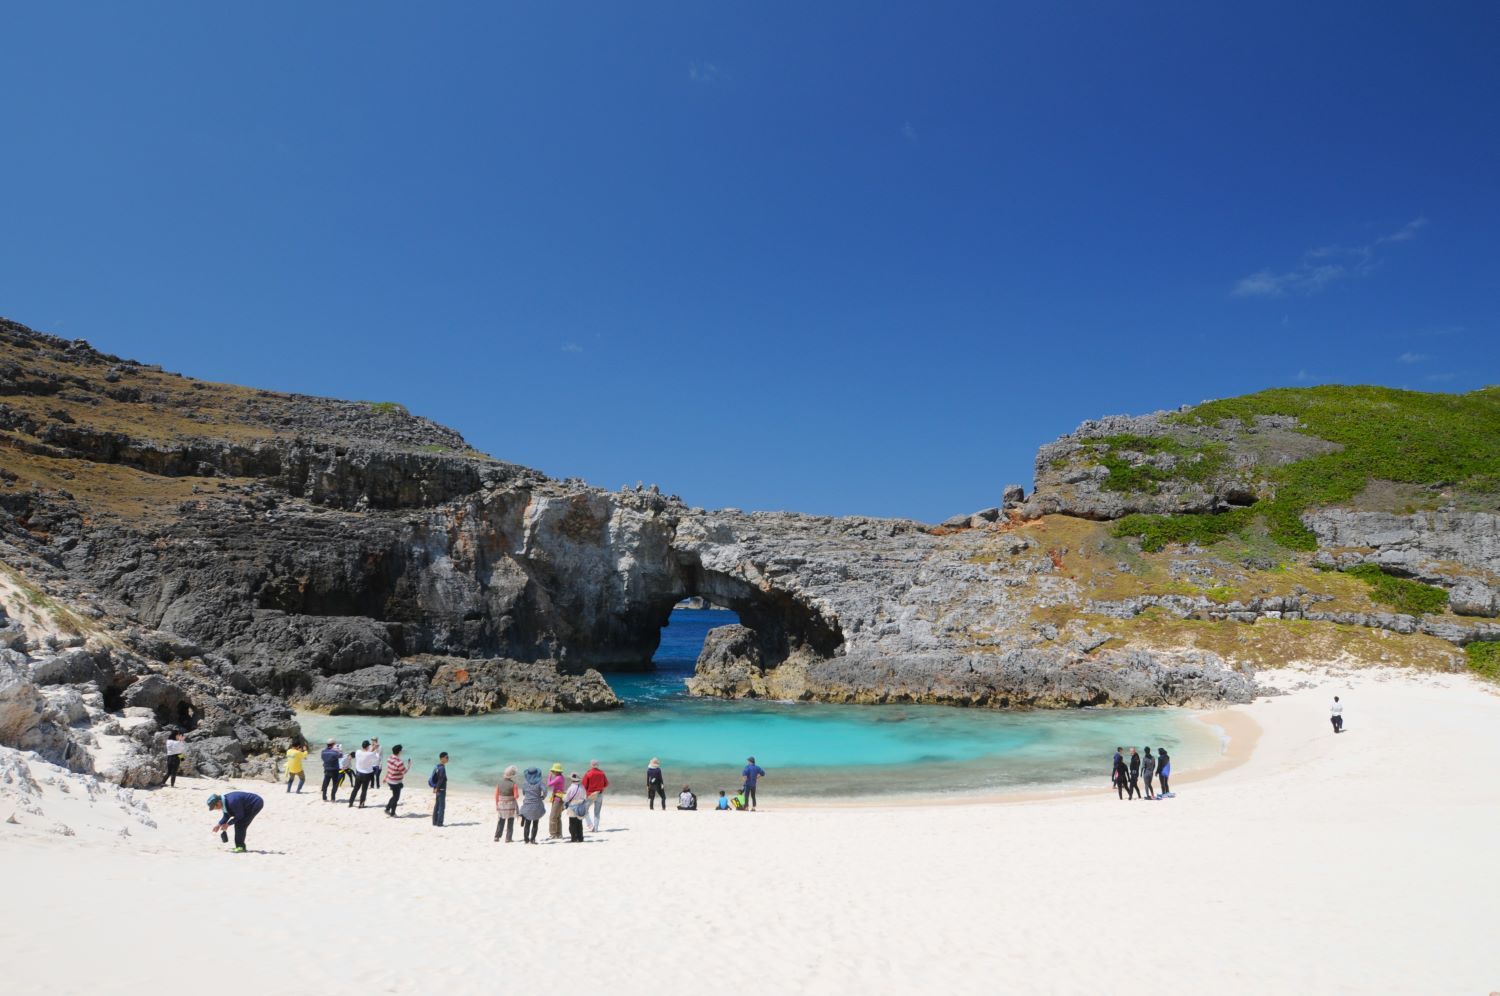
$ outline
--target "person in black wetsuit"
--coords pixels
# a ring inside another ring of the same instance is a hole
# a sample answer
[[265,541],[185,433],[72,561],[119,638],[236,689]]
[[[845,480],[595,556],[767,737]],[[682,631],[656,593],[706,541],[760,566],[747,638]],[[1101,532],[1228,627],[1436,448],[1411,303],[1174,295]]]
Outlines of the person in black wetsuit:
[[1141,759],[1135,748],[1131,748],[1129,763],[1129,782],[1128,789],[1130,798],[1140,797],[1139,779],[1141,764]]
[[646,780],[648,791],[648,808],[654,809],[655,800],[659,797],[663,805],[664,813],[667,807],[667,799],[664,787],[664,776],[659,759],[652,758],[646,770]]
[[1170,796],[1169,777],[1171,772],[1170,759],[1167,749],[1163,747],[1158,751],[1158,778],[1160,783],[1161,791],[1158,798]]
[[1117,790],[1119,799],[1123,800],[1127,798],[1126,794],[1128,786],[1128,770],[1121,752],[1115,753],[1112,779]]
[[1156,767],[1156,760],[1152,753],[1152,749],[1148,745],[1144,750],[1144,757],[1142,761],[1143,791],[1142,798],[1146,800],[1154,800],[1153,778]]

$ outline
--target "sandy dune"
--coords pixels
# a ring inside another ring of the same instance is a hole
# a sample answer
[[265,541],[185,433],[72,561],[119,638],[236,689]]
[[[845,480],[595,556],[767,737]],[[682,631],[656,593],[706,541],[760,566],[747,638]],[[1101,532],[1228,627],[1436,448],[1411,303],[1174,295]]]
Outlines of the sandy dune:
[[[446,830],[429,826],[426,788],[414,784],[402,819],[321,803],[312,782],[302,798],[259,784],[268,806],[250,832],[251,855],[233,856],[208,832],[207,781],[145,794],[160,828],[123,838],[100,829],[65,838],[0,825],[0,858],[12,887],[0,919],[9,993],[101,993],[190,990],[280,993],[503,992],[510,988],[668,993],[723,987],[760,992],[1310,992],[1486,993],[1500,988],[1494,929],[1500,918],[1500,866],[1493,843],[1500,820],[1500,695],[1463,677],[1366,670],[1352,675],[1281,672],[1275,680],[1304,688],[1233,711],[1236,754],[1209,778],[1176,777],[1176,800],[1119,803],[1101,779],[1098,793],[958,806],[779,807],[771,780],[759,814],[647,813],[643,793],[615,791],[605,809],[605,831],[584,844],[494,845],[487,797],[453,796]],[[1335,692],[1347,700],[1347,733],[1333,737],[1324,707]]]

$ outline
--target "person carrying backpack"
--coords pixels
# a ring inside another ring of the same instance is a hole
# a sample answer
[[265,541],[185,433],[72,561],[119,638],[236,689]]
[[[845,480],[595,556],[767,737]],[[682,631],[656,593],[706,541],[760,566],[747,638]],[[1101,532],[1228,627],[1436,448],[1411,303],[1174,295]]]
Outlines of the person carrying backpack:
[[581,784],[581,777],[576,771],[569,775],[570,784],[563,798],[563,804],[568,814],[569,842],[584,842],[584,817],[589,807],[588,793]]

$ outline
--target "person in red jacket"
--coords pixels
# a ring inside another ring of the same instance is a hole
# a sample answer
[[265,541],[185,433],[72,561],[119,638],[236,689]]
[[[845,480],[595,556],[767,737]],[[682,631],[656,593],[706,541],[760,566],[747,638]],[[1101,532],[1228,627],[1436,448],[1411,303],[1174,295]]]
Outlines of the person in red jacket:
[[608,785],[608,780],[605,774],[600,768],[598,760],[591,760],[589,769],[582,778],[582,786],[592,804],[590,829],[594,832],[598,832],[600,828],[600,816],[604,793]]

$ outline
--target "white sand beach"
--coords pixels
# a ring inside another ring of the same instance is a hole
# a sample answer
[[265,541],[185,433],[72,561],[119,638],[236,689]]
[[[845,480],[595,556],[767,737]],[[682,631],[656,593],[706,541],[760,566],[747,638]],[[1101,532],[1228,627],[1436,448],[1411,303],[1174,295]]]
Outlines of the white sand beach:
[[[268,800],[250,832],[251,854],[232,856],[211,832],[205,796],[226,785],[186,779],[177,788],[143,793],[160,830],[137,827],[127,839],[74,818],[74,838],[0,823],[0,856],[12,894],[0,917],[9,993],[134,993],[190,990],[277,993],[477,993],[518,988],[655,994],[708,990],[841,993],[867,992],[1258,993],[1278,992],[1483,993],[1500,989],[1494,930],[1500,919],[1500,869],[1494,842],[1500,810],[1500,694],[1465,677],[1370,669],[1357,672],[1278,672],[1265,677],[1295,691],[1230,710],[1231,754],[1215,771],[1179,774],[1174,800],[1120,803],[1105,782],[1106,744],[1097,792],[956,805],[779,806],[772,776],[757,814],[647,812],[633,773],[615,772],[602,832],[583,844],[493,845],[490,799],[478,793],[451,797],[446,829],[430,826],[425,786],[408,789],[401,819],[320,802],[314,780],[300,798],[270,784],[244,784]],[[1346,699],[1347,732],[1333,736],[1325,708],[1333,693]]]

